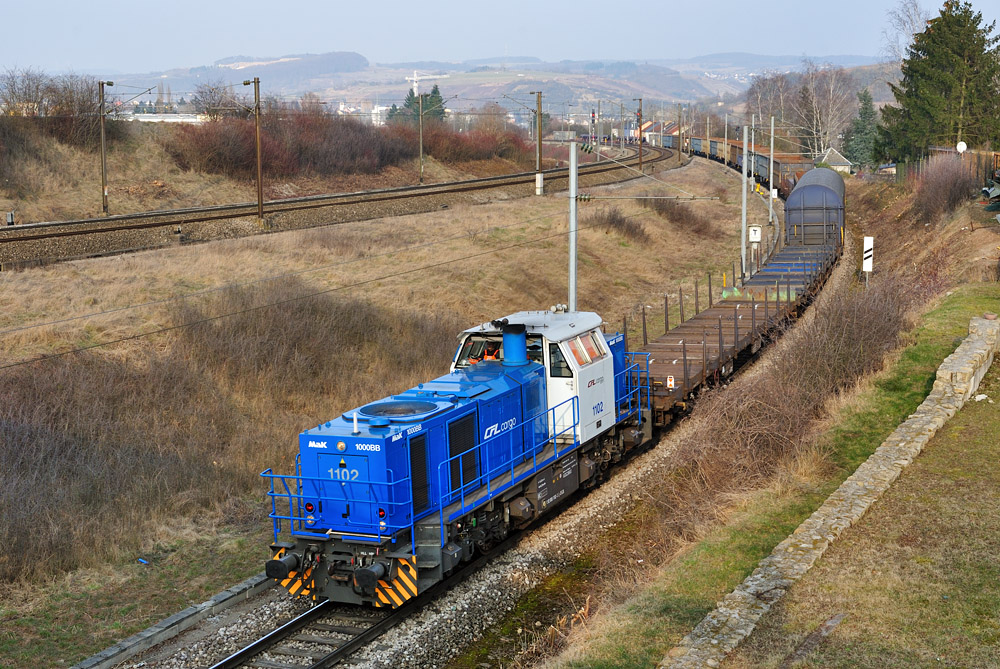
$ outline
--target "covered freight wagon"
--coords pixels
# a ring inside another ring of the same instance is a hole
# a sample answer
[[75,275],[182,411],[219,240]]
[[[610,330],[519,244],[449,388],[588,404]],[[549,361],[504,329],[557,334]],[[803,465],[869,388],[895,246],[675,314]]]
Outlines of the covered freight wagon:
[[790,245],[839,245],[842,240],[842,232],[844,223],[845,189],[843,178],[836,172],[827,168],[817,168],[804,173],[788,196],[785,205],[785,242]]

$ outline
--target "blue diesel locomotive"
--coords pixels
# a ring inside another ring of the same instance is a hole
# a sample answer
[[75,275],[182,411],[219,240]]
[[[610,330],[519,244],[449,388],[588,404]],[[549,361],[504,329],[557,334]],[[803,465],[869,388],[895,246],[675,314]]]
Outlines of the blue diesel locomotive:
[[626,353],[623,334],[603,335],[601,318],[592,312],[569,312],[561,305],[546,311],[521,312],[462,332],[449,374],[351,411],[300,434],[295,475],[261,474],[269,480],[275,540],[265,573],[298,597],[395,608],[429,588],[479,551],[487,551],[513,529],[524,527],[581,488],[600,481],[609,465],[651,437],[648,356]]

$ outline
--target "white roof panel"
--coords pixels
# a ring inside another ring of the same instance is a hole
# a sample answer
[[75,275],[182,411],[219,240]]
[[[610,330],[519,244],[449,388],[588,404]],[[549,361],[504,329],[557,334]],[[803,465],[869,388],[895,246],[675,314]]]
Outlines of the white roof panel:
[[[570,339],[582,333],[601,327],[603,320],[599,315],[593,312],[553,312],[549,310],[543,311],[523,311],[506,316],[507,321],[511,324],[524,324],[528,334],[541,334],[550,341],[559,342]],[[468,329],[464,333],[482,333],[499,334],[500,330],[489,321],[478,326]]]

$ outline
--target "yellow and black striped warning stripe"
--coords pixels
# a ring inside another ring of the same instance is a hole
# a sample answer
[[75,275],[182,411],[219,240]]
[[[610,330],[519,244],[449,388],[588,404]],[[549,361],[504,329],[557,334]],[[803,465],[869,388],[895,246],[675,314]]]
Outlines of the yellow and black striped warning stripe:
[[396,559],[397,566],[395,578],[390,583],[384,580],[379,580],[376,590],[376,599],[374,603],[376,607],[387,607],[396,608],[417,595],[417,576],[416,557],[412,556],[408,559]]
[[[313,591],[306,585],[310,580],[312,567],[308,567],[302,574],[296,571],[290,571],[288,577],[280,581],[281,586],[285,588],[290,594],[308,598]],[[276,559],[280,559],[287,550],[282,547],[274,557]],[[315,599],[315,594],[312,598]]]

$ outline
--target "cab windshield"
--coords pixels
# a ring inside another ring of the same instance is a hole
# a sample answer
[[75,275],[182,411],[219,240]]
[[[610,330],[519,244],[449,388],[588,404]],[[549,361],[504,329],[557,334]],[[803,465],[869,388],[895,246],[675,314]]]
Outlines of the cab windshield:
[[[484,360],[503,360],[502,335],[474,334],[464,341],[459,351],[455,365],[456,369],[464,368]],[[537,335],[528,335],[527,340],[527,354],[529,360],[542,364],[543,358],[541,336]]]

